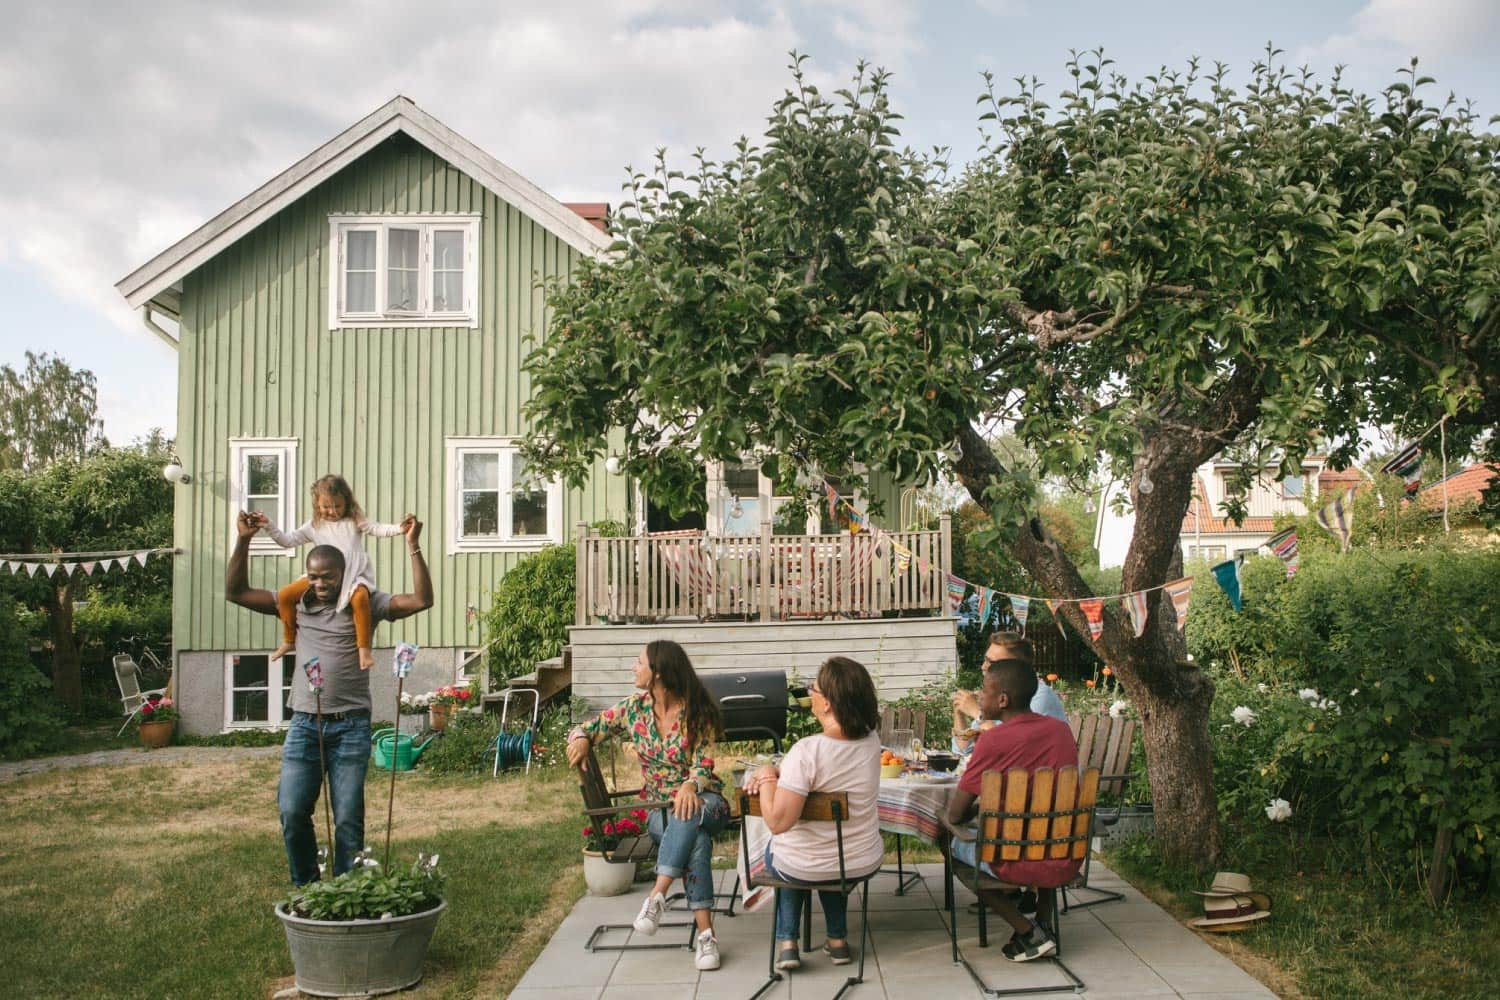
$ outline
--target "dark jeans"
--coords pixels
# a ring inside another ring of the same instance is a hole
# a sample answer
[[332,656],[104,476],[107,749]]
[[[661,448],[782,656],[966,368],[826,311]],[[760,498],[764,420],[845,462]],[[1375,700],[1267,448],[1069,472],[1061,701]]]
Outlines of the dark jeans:
[[668,809],[665,822],[661,810],[653,811],[648,822],[650,835],[659,844],[656,874],[682,878],[689,909],[711,909],[714,901],[714,885],[711,864],[712,836],[723,830],[727,824],[729,811],[726,800],[718,792],[706,791],[701,796],[702,805],[695,815],[687,820],[680,820]]
[[[799,915],[809,899],[810,889],[782,887],[778,892],[778,901],[775,918],[775,938],[779,941],[798,940]],[[818,890],[820,902],[824,912],[827,937],[831,939],[847,939],[847,897],[839,891]],[[766,872],[776,879],[794,883],[801,882],[776,870],[774,866],[771,846],[768,844],[765,856]]]
[[371,749],[371,728],[368,714],[323,720],[323,752],[320,758],[317,716],[294,711],[284,744],[278,792],[279,813],[292,881],[297,886],[318,878],[317,847],[314,813],[321,790],[324,758],[326,763],[334,824],[334,875],[342,874],[350,868],[352,859],[364,845],[364,785]]

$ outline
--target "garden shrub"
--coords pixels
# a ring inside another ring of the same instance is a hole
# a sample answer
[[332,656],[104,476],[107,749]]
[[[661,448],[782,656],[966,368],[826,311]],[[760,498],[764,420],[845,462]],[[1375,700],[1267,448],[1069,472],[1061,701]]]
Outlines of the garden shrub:
[[[1294,579],[1286,580],[1276,560],[1251,560],[1245,568],[1245,613],[1237,622],[1216,586],[1195,588],[1188,640],[1220,685],[1211,718],[1216,740],[1216,783],[1226,821],[1256,824],[1272,798],[1286,799],[1294,812],[1290,823],[1310,833],[1333,835],[1377,862],[1429,857],[1437,830],[1452,830],[1454,856],[1482,865],[1500,821],[1500,749],[1494,722],[1500,715],[1500,604],[1493,591],[1500,574],[1500,553],[1437,549],[1419,552],[1357,551],[1347,555],[1311,553]],[[1238,705],[1257,713],[1248,727],[1231,718]]]
[[17,615],[18,607],[12,599],[0,596],[0,758],[18,759],[56,748],[63,742],[63,721],[56,707],[47,678],[30,662]]
[[488,638],[490,687],[497,688],[510,678],[534,671],[537,662],[559,655],[567,640],[568,630],[574,623],[575,601],[575,544],[549,546],[520,560],[505,576],[494,592],[492,605],[486,617],[485,634]]
[[437,736],[423,752],[418,765],[424,770],[436,774],[471,774],[483,770],[487,772],[493,765],[493,754],[486,752],[499,730],[500,718],[497,713],[456,712],[452,715],[441,735]]

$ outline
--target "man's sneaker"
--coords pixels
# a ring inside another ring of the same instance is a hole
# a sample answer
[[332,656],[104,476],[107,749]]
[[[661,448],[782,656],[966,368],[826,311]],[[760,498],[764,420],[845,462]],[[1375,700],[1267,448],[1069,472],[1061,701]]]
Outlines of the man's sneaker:
[[719,969],[721,962],[717,941],[711,929],[699,932],[695,940],[695,967],[701,971],[710,971]]
[[1026,962],[1041,958],[1054,953],[1057,947],[1055,939],[1041,924],[1033,923],[1032,928],[1026,934],[1016,933],[1011,940],[1002,950],[1002,954],[1008,959],[1015,962]]
[[665,909],[665,896],[660,892],[650,894],[644,902],[638,915],[633,922],[634,930],[648,936],[654,935],[657,931]]

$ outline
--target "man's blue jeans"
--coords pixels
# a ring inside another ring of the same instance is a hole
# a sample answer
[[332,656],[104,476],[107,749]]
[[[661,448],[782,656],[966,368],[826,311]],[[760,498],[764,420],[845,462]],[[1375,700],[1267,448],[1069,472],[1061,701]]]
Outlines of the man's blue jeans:
[[319,878],[314,812],[322,785],[323,763],[326,759],[331,804],[335,822],[334,875],[342,874],[350,868],[352,859],[364,845],[364,787],[371,746],[371,731],[369,715],[347,715],[341,719],[324,718],[321,757],[316,715],[294,711],[284,744],[278,794],[281,825],[293,884],[300,885]]
[[701,808],[689,820],[680,820],[668,809],[664,822],[662,810],[653,811],[649,820],[650,835],[659,844],[656,874],[683,878],[689,910],[712,909],[714,900],[714,886],[711,863],[712,836],[723,830],[727,823],[729,813],[727,801],[721,795],[712,791],[701,794]]
[[[811,890],[787,888],[779,888],[775,922],[775,938],[779,941],[794,941],[798,939],[799,917]],[[837,940],[847,939],[847,897],[838,891],[818,890],[820,902],[824,912],[827,938]],[[799,881],[776,870],[774,866],[771,846],[768,843],[765,855],[766,873],[779,880],[795,883]]]

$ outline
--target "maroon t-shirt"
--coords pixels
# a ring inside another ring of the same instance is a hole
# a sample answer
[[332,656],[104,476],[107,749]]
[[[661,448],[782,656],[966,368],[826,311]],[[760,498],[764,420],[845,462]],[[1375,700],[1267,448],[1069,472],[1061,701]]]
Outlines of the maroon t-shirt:
[[[958,787],[976,797],[980,795],[981,776],[986,771],[1004,771],[1018,767],[1030,770],[1046,767],[1055,769],[1078,765],[1076,744],[1069,726],[1059,720],[1029,712],[1024,712],[980,734]],[[1071,881],[1081,868],[1081,859],[1064,858],[1039,861],[998,861],[992,864],[996,877],[1015,884],[1043,887],[1057,887]]]

